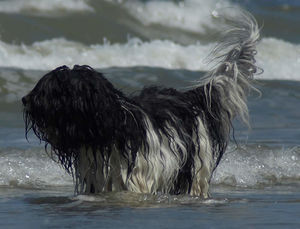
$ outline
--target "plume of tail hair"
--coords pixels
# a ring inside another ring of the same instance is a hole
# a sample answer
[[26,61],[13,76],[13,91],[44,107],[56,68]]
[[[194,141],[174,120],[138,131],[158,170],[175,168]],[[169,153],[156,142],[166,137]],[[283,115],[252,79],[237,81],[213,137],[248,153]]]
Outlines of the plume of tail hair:
[[220,43],[215,47],[210,56],[213,56],[212,62],[216,61],[217,63],[213,69],[207,73],[202,84],[204,87],[208,105],[209,107],[212,100],[211,95],[213,89],[218,91],[219,96],[224,99],[221,102],[223,107],[229,114],[231,120],[238,115],[244,123],[248,125],[248,117],[247,96],[252,89],[258,91],[252,84],[255,74],[261,70],[256,64],[255,56],[257,52],[256,47],[260,37],[260,30],[254,17],[249,13],[241,11],[233,17],[223,16],[230,26],[230,29],[224,32]]

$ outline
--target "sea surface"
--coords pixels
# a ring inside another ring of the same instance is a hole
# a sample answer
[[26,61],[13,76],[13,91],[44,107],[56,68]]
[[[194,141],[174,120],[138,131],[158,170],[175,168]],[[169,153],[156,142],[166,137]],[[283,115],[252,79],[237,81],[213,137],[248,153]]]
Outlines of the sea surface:
[[[300,1],[296,0],[208,0],[167,0],[163,1],[147,0],[0,0],[0,228],[226,228],[300,228]],[[24,126],[20,99],[33,88],[36,83],[46,72],[61,65],[87,64],[103,72],[116,87],[128,93],[140,90],[146,85],[160,85],[184,90],[211,68],[207,60],[207,56],[218,40],[218,35],[226,26],[215,16],[224,10],[241,7],[251,12],[257,19],[261,27],[262,38],[258,48],[257,63],[265,72],[257,76],[256,86],[262,94],[253,92],[249,98],[250,121],[251,129],[235,121],[235,136],[213,177],[211,187],[211,199],[205,200],[190,196],[150,195],[140,195],[127,192],[82,196],[75,196],[72,177],[46,155],[43,145],[31,134],[28,142],[24,136]]]

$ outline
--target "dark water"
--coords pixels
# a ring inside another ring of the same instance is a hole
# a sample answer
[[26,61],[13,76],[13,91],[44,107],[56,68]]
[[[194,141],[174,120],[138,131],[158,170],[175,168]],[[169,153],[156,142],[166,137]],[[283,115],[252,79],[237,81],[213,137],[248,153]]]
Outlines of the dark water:
[[[98,1],[70,0],[60,1],[34,0],[30,1],[14,0],[1,0],[0,5],[0,228],[51,228],[55,227],[70,228],[181,228],[298,228],[300,224],[300,90],[300,3],[295,0],[210,1],[198,0],[174,1]],[[211,16],[211,12],[238,4],[251,11],[262,26],[262,39],[258,47],[258,65],[264,69],[264,74],[257,76],[257,87],[262,95],[253,92],[249,99],[251,129],[247,128],[237,121],[235,125],[235,142],[231,143],[213,178],[211,190],[212,199],[202,200],[196,197],[159,195],[155,196],[129,193],[112,193],[93,196],[74,196],[72,178],[45,154],[43,146],[31,135],[28,143],[24,137],[24,128],[20,98],[29,91],[43,74],[60,65],[88,64],[102,71],[115,86],[129,93],[139,90],[145,85],[161,85],[185,90],[208,69],[205,59],[217,39],[217,34],[223,27]]]

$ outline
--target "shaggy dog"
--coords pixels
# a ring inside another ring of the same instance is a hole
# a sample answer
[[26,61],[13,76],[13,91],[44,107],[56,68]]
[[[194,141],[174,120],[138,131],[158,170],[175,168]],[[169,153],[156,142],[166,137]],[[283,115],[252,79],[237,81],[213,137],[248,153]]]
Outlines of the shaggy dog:
[[226,149],[232,129],[232,121],[237,115],[247,123],[248,111],[246,103],[246,97],[252,87],[250,83],[257,70],[255,63],[256,45],[259,38],[259,31],[255,18],[244,12],[236,21],[232,21],[232,28],[224,34],[222,41],[213,51],[218,61],[213,70],[207,73],[206,77],[189,90],[182,92],[172,88],[149,87],[142,89],[139,95],[127,96],[117,89],[100,73],[87,66],[74,66],[73,70],[65,66],[60,67],[43,76],[30,93],[23,98],[26,137],[31,129],[42,142],[51,146],[51,152],[68,172],[73,175],[76,185],[75,192],[82,194],[127,190],[139,193],[152,193],[187,194],[201,196],[206,199],[209,195],[209,185],[213,172],[218,165]]

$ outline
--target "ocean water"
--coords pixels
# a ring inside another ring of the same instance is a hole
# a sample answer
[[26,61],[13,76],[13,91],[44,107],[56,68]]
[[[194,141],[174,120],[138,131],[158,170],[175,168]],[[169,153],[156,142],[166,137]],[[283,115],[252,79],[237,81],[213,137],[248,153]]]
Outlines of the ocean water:
[[[300,28],[300,2],[296,0],[212,0],[208,1],[200,0],[100,0],[0,0],[0,228],[186,228],[300,228]],[[126,192],[84,196],[75,196],[72,178],[57,164],[48,157],[42,144],[31,134],[28,143],[24,136],[24,126],[20,98],[30,91],[43,74],[60,65],[88,64],[104,73],[115,86],[129,93],[153,84],[184,89],[200,78],[211,67],[207,63],[207,56],[216,43],[219,33],[225,26],[213,16],[231,7],[242,7],[254,14],[262,28],[262,38],[258,48],[257,63],[265,72],[257,77],[256,87],[261,91],[261,95],[254,92],[249,98],[250,121],[251,129],[235,121],[235,141],[231,143],[212,180],[211,189],[212,199],[204,200],[191,196],[149,195],[139,195]]]

